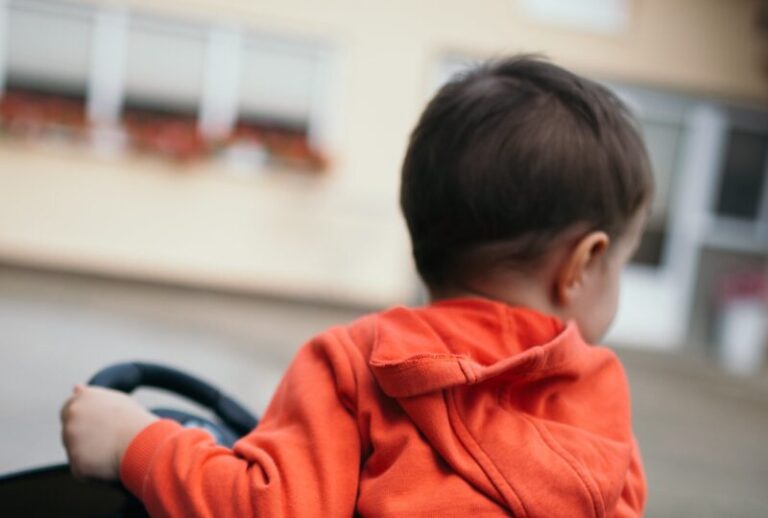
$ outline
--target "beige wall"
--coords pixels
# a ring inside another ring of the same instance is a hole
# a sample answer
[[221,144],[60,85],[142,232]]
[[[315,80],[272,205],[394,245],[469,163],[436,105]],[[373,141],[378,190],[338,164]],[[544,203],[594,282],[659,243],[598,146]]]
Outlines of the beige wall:
[[353,74],[361,73],[368,77],[391,77],[391,71],[405,80],[424,79],[425,70],[420,67],[414,72],[412,64],[426,62],[449,50],[481,56],[523,51],[545,53],[560,63],[597,75],[722,96],[768,101],[768,44],[758,35],[757,20],[760,0],[630,0],[631,18],[626,31],[619,34],[598,34],[530,21],[523,16],[515,0],[391,0],[387,2],[366,0],[294,0],[251,2],[244,0],[167,0],[161,4],[147,0],[133,0],[126,3],[155,11],[183,12],[186,16],[235,20],[254,27],[290,33],[311,34],[336,42],[355,59]]
[[131,5],[206,20],[221,20],[281,34],[313,36],[328,42],[335,51],[333,169],[324,178],[303,178],[284,174],[241,181],[208,167],[179,171],[152,161],[98,159],[80,150],[36,149],[7,143],[0,145],[0,258],[73,269],[379,305],[411,297],[415,286],[404,232],[396,207],[397,173],[408,132],[425,100],[440,57],[453,53],[479,57],[521,51],[544,52],[560,63],[595,76],[767,104],[768,76],[765,71],[765,49],[755,33],[756,0],[635,0],[628,31],[617,35],[599,35],[534,24],[522,18],[512,0],[371,1],[353,0],[209,1],[132,1]]

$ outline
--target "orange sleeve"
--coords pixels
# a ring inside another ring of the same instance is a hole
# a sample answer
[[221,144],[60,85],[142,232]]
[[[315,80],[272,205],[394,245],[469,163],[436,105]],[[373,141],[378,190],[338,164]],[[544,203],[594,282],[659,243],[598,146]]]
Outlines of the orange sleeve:
[[121,463],[121,478],[126,487],[142,501],[152,516],[273,516],[277,517],[350,516],[354,514],[360,467],[360,439],[352,407],[355,378],[342,346],[326,339],[310,342],[300,350],[280,384],[259,426],[235,444],[232,450],[213,444],[210,436],[204,431],[184,428],[168,419],[155,422],[137,435],[127,449]]

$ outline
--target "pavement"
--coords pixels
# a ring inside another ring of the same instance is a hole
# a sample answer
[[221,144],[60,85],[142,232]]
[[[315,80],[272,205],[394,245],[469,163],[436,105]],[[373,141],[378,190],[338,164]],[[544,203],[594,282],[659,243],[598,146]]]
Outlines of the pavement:
[[[0,406],[0,474],[65,460],[59,440],[58,408],[75,383],[86,380],[101,367],[121,360],[140,359],[169,363],[201,375],[261,412],[265,407],[283,371],[298,346],[322,329],[357,318],[363,310],[57,273],[36,271],[0,264]],[[632,385],[635,428],[642,449],[649,482],[648,517],[768,517],[768,373],[741,379],[723,373],[707,359],[685,350],[675,354],[618,348]],[[169,397],[140,391],[137,397],[150,406],[170,403]]]

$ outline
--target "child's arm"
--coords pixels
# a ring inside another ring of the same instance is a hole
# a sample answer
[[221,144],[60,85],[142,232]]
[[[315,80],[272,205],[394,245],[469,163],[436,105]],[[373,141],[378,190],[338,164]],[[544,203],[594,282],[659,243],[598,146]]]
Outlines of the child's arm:
[[[355,378],[341,344],[314,341],[301,350],[287,372],[258,428],[237,443],[232,450],[214,445],[206,431],[185,429],[172,421],[160,420],[147,425],[127,444],[121,431],[139,424],[142,418],[130,398],[107,401],[87,397],[92,389],[87,389],[65,408],[64,435],[74,470],[84,476],[116,475],[114,458],[121,459],[119,474],[124,484],[140,498],[152,516],[349,516],[354,514],[360,466],[360,440],[356,421],[350,409],[354,402]],[[89,454],[90,445],[100,441],[112,445],[113,451]],[[116,415],[135,419],[134,424],[117,423]]]

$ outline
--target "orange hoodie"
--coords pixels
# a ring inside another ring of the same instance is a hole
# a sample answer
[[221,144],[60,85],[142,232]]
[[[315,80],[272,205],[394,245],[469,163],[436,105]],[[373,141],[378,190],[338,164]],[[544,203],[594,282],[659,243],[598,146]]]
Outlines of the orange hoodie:
[[205,431],[185,429],[170,420],[157,421],[138,434],[122,458],[121,477],[125,485],[143,501],[152,516],[441,516],[493,516],[542,517],[641,516],[645,498],[645,483],[639,455],[632,433],[628,387],[622,367],[612,351],[584,343],[574,323],[564,325],[552,317],[482,299],[458,299],[416,309],[396,308],[366,317],[348,326],[331,329],[303,346],[291,364],[259,426],[229,449],[214,445]]

